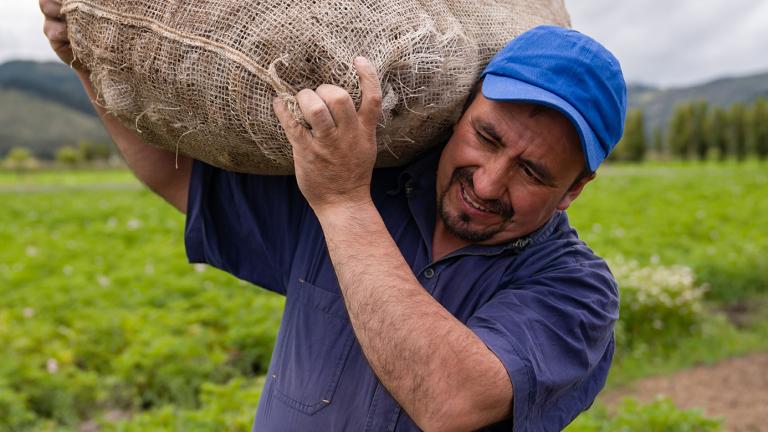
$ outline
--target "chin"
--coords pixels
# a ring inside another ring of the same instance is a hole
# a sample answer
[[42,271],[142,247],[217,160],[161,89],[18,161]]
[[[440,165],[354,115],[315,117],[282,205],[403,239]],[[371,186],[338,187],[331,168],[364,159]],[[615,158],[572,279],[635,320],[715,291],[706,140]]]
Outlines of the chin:
[[495,225],[487,225],[476,223],[469,214],[461,211],[451,211],[446,209],[441,206],[440,211],[440,216],[447,231],[459,239],[468,243],[486,244],[499,243],[505,241],[502,237],[508,237],[502,234],[508,224],[503,222]]

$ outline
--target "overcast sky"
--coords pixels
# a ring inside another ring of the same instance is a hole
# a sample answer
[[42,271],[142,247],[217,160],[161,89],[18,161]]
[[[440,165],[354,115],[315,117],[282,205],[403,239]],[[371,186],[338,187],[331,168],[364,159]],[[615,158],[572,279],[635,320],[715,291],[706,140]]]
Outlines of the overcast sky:
[[[621,61],[627,80],[669,87],[698,83],[725,76],[736,76],[759,72],[768,71],[768,1],[764,0],[566,0],[574,28],[592,36],[607,46]],[[42,19],[38,7],[38,0],[0,0],[0,62],[12,59],[54,59],[42,34]]]

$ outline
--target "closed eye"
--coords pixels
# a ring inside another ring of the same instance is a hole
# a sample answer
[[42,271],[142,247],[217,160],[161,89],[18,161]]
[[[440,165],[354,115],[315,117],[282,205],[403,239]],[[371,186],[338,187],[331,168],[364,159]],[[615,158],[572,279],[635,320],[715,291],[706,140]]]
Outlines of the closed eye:
[[520,166],[526,176],[533,180],[534,180],[539,183],[543,183],[541,181],[536,175],[530,167],[525,164],[521,163]]
[[525,160],[518,160],[518,166],[525,176],[527,178],[532,181],[538,185],[553,187],[555,186],[546,174],[540,173],[538,169],[529,161]]
[[480,141],[481,141],[485,144],[495,149],[501,148],[501,146],[497,141],[493,140],[485,135],[478,131],[476,131],[476,134]]

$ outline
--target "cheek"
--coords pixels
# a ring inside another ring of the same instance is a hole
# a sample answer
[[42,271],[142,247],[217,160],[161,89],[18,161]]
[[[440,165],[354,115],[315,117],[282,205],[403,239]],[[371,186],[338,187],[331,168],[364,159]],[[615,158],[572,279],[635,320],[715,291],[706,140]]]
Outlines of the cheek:
[[467,144],[466,138],[454,135],[449,141],[444,148],[440,158],[437,179],[438,190],[441,192],[445,190],[455,170],[464,167],[468,167],[479,166],[482,156],[478,151],[471,146]]
[[517,187],[512,195],[512,204],[515,211],[518,216],[537,220],[550,215],[556,207],[559,201],[557,195],[549,192],[543,193],[540,188],[529,185]]

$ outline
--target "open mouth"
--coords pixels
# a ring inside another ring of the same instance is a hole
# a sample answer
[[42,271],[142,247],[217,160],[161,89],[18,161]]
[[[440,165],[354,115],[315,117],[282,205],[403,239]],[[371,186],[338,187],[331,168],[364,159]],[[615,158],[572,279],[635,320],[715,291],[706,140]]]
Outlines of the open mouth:
[[486,213],[496,213],[488,208],[483,206],[476,201],[471,198],[469,194],[465,189],[464,185],[460,185],[462,198],[468,205],[477,210]]

